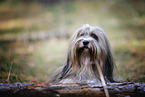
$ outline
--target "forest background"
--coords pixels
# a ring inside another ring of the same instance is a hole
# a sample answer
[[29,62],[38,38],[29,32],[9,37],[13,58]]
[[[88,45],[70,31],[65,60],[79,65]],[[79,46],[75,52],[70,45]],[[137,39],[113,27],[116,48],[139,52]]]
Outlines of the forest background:
[[[115,73],[116,77],[122,80],[127,81],[145,82],[145,0],[0,0],[0,82],[26,82],[43,83],[52,73],[55,69],[61,66],[65,63],[66,59],[69,40],[71,36],[75,31],[79,27],[84,24],[88,24],[101,27],[106,33],[110,41],[111,46],[114,56],[116,64],[117,69],[115,69]],[[9,80],[8,80],[9,70],[10,72]]]

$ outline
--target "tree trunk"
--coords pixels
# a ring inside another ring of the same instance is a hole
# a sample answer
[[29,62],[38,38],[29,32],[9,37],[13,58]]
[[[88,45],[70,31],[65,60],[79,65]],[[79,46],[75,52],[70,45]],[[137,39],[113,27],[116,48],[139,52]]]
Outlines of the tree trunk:
[[[105,97],[105,95],[104,90],[102,85],[92,84],[79,83],[73,84],[42,84],[24,83],[19,83],[20,82],[11,84],[5,83],[0,83],[0,97],[97,97]],[[109,83],[108,82],[107,87],[110,97],[145,97],[145,83],[139,84],[141,83],[125,82],[123,83]]]

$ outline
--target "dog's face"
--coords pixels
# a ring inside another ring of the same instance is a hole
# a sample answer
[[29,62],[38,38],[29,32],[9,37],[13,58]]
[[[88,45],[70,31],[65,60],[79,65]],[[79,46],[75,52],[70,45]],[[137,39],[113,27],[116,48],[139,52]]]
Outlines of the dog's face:
[[[82,65],[82,67],[84,63],[82,63],[80,62],[85,60],[81,60],[85,57],[89,58],[90,64],[92,63],[92,64],[96,62],[94,61],[98,61],[99,62],[104,60],[103,57],[107,55],[107,48],[108,50],[107,46],[108,44],[106,42],[106,37],[104,32],[101,28],[97,27],[94,27],[87,25],[84,26],[78,29],[74,35],[73,35],[70,43],[70,47],[69,47],[70,49],[69,54],[70,54],[69,56],[72,61],[72,62],[76,62],[71,65]],[[77,66],[73,66],[75,67]]]
[[76,49],[76,51],[78,52],[75,52],[81,54],[83,52],[89,52],[90,56],[91,55],[95,53],[96,53],[96,48],[95,43],[96,45],[98,41],[98,37],[97,33],[96,33],[92,31],[91,32],[89,28],[85,29],[84,31],[80,31],[77,35],[77,38],[75,43],[76,47],[75,45]]

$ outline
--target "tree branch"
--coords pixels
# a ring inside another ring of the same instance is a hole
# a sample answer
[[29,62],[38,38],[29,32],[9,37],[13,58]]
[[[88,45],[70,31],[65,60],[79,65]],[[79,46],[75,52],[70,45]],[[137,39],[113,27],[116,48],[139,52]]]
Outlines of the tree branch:
[[[31,96],[38,97],[74,97],[105,97],[105,95],[104,90],[102,85],[92,84],[79,83],[73,84],[42,84],[24,83],[19,83],[19,82],[17,83],[10,84],[6,83],[0,83],[0,97],[33,97]],[[126,96],[133,97],[145,97],[145,83],[139,84],[141,83],[125,82],[123,83],[108,83],[106,87],[108,90],[110,97],[122,97]]]

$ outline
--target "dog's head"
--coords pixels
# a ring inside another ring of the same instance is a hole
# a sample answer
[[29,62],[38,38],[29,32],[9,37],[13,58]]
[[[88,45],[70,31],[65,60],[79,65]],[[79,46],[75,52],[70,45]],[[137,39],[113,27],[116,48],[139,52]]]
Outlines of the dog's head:
[[71,40],[70,43],[70,47],[69,45],[70,51],[69,49],[70,54],[71,54],[75,57],[79,57],[82,53],[89,52],[87,53],[91,56],[89,57],[95,57],[99,56],[97,57],[105,56],[107,53],[107,48],[108,50],[107,44],[108,46],[107,38],[104,32],[101,28],[97,27],[93,27],[87,24],[78,29],[74,35],[73,35]]

